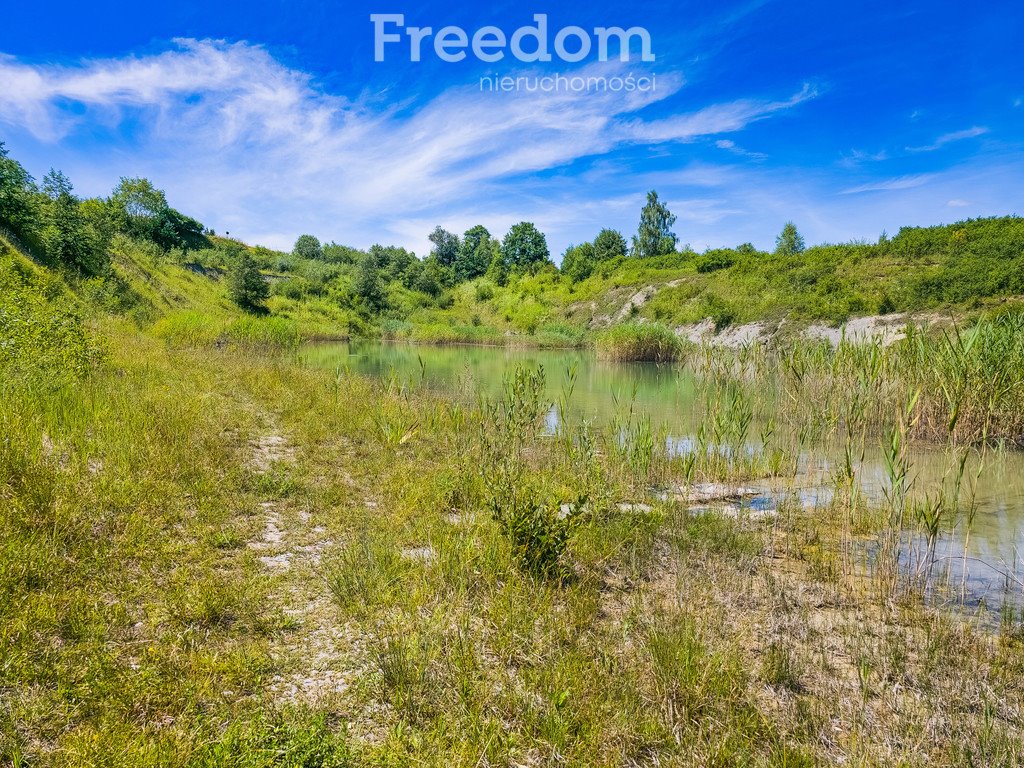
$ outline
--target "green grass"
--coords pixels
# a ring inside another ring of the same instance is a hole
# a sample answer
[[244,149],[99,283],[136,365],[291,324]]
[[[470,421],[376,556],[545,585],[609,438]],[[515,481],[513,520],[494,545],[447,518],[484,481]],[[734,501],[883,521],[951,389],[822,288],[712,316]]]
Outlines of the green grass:
[[198,347],[222,345],[231,345],[253,349],[292,349],[305,341],[297,323],[280,317],[243,315],[232,319],[218,319],[196,311],[182,311],[168,314],[158,320],[152,327],[153,335],[173,346],[185,346]]
[[[686,362],[700,371],[702,434],[689,455],[665,458],[651,424],[636,420],[608,425],[569,420],[555,436],[546,431],[539,373],[521,370],[494,398],[459,397],[299,364],[286,348],[301,322],[192,308],[163,309],[155,326],[101,316],[62,325],[69,294],[58,276],[23,272],[24,264],[5,267],[1,306],[24,307],[40,333],[12,335],[18,352],[4,359],[0,416],[0,762],[13,765],[114,766],[646,765],[1020,765],[1024,666],[1013,619],[996,635],[928,607],[910,587],[880,596],[875,577],[856,565],[855,507],[836,480],[835,500],[812,515],[790,506],[765,521],[692,510],[675,493],[696,480],[728,482],[794,463],[812,440],[850,442],[904,425],[907,391],[940,380],[972,402],[1001,393],[1017,357],[1013,319],[979,327],[977,339],[914,339],[904,347],[844,346],[706,353]],[[47,378],[52,352],[76,340],[105,350],[69,377]],[[990,410],[962,410],[964,423],[1010,424],[1020,398],[1013,386]],[[754,419],[781,392],[793,432],[773,432]],[[951,416],[950,402],[937,385],[927,402],[934,424]],[[645,500],[649,509],[620,509],[625,500]],[[875,514],[872,535],[888,524],[887,514]],[[342,682],[309,694],[308,682]],[[762,452],[736,455],[755,439]]]
[[83,324],[79,302],[57,279],[9,250],[4,242],[0,240],[0,369],[7,378],[26,374],[43,386],[82,377],[103,359],[103,343]]

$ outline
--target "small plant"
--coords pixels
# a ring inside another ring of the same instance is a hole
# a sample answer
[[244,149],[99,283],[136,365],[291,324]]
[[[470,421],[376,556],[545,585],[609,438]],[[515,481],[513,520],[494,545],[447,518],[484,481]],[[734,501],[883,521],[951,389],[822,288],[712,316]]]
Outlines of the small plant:
[[379,676],[381,697],[406,717],[414,719],[424,711],[427,701],[432,650],[423,637],[412,635],[393,634],[385,638],[382,643],[377,644],[374,654],[374,660]]
[[525,571],[537,577],[549,579],[562,579],[569,573],[564,560],[564,555],[573,533],[578,526],[586,501],[586,497],[579,497],[574,504],[560,504],[556,502],[539,502],[533,494],[507,493],[508,488],[491,495],[490,503],[492,515],[510,542],[513,556]]
[[798,662],[790,648],[781,641],[774,641],[768,647],[764,655],[762,673],[766,682],[774,686],[796,692],[801,690],[801,673]]
[[397,594],[398,587],[405,571],[405,565],[398,551],[363,533],[341,550],[340,554],[323,568],[323,576],[334,599],[342,609],[358,615],[365,613],[376,605],[389,605]]
[[528,456],[539,433],[540,415],[546,410],[540,402],[545,380],[543,369],[533,371],[520,367],[506,380],[503,399],[485,405],[486,415],[482,424],[481,438],[484,460],[481,470],[483,483],[487,489],[486,504],[511,546],[513,557],[523,570],[539,578],[562,579],[569,573],[563,558],[569,542],[582,516],[586,500],[586,495],[579,495],[573,503],[564,504],[556,494],[541,492],[530,468]]

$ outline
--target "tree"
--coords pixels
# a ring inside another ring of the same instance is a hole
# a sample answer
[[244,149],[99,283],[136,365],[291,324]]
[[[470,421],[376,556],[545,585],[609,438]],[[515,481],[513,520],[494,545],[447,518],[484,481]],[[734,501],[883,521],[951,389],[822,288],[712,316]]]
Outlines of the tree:
[[597,261],[605,261],[614,258],[627,255],[627,241],[621,233],[614,229],[604,228],[599,233],[594,241],[594,256]]
[[247,251],[241,251],[234,260],[229,275],[229,293],[232,300],[239,306],[247,310],[256,311],[265,309],[263,305],[269,295],[269,285],[260,272],[256,262]]
[[637,234],[633,238],[632,250],[634,256],[643,258],[665,255],[674,251],[677,243],[677,236],[670,230],[676,221],[677,217],[671,213],[665,204],[659,201],[658,192],[651,190],[647,195],[647,202],[642,211]]
[[414,284],[415,289],[427,294],[434,298],[439,297],[451,280],[451,270],[443,266],[435,256],[431,255],[424,261]]
[[508,266],[501,247],[492,249],[492,257],[485,276],[497,285],[502,286],[506,285],[508,277]]
[[332,263],[341,264],[356,264],[363,254],[360,251],[351,247],[332,242],[322,246],[322,252],[324,260]]
[[152,182],[144,178],[122,178],[110,197],[109,204],[119,230],[132,237],[150,240],[166,250],[177,247],[187,250],[209,247],[210,243],[204,234],[204,225],[170,207],[163,191],[155,187]]
[[196,250],[211,245],[204,234],[204,226],[199,222],[168,206],[159,213],[155,225],[151,239],[166,251],[172,248],[180,248],[184,250]]
[[597,262],[595,245],[589,242],[576,246],[570,246],[563,255],[560,270],[573,283],[583,280],[590,276]]
[[80,209],[80,201],[73,193],[73,187],[68,177],[59,171],[51,169],[43,181],[43,192],[47,199],[45,223],[42,233],[42,239],[47,258],[52,262],[72,267],[86,274],[95,274],[101,271],[105,265],[104,254],[98,246],[95,233],[89,226]]
[[428,237],[430,241],[435,245],[431,253],[437,260],[441,266],[448,267],[453,266],[459,254],[460,248],[460,242],[458,236],[444,229],[438,225]]
[[113,192],[110,199],[111,206],[120,219],[120,228],[129,235],[150,240],[158,226],[160,216],[168,207],[167,200],[163,192],[155,187],[148,179],[122,177]]
[[507,267],[524,271],[535,271],[542,265],[550,262],[550,255],[544,234],[539,231],[532,222],[520,222],[512,227],[503,240],[501,248],[503,258]]
[[358,264],[354,285],[354,292],[370,310],[380,310],[384,304],[384,294],[380,276],[380,269],[378,263],[378,254],[375,248],[371,249]]
[[481,225],[477,225],[464,232],[458,255],[454,265],[455,279],[460,282],[470,280],[485,274],[494,256],[495,244],[488,230]]
[[776,238],[776,255],[789,256],[794,256],[804,251],[805,247],[804,239],[799,233],[794,223],[790,221],[786,223],[782,231]]
[[0,225],[8,227],[20,236],[26,236],[38,225],[39,213],[33,199],[36,190],[32,177],[18,162],[8,157],[8,153],[2,141],[0,143]]
[[302,259],[321,260],[324,258],[324,252],[319,241],[314,235],[304,234],[299,236],[294,245],[292,255]]

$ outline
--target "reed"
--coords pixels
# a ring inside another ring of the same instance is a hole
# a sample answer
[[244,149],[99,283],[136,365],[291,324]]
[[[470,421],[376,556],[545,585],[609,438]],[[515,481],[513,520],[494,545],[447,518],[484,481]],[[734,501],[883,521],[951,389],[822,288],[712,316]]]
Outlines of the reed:
[[597,356],[602,359],[624,362],[672,362],[681,358],[684,351],[683,341],[670,329],[657,323],[624,323],[613,326],[598,336],[596,342]]

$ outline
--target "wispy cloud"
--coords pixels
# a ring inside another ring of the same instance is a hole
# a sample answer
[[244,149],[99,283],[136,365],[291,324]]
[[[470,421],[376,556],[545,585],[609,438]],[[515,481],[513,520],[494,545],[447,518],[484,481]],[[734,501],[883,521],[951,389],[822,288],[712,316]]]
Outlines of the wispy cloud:
[[986,127],[975,126],[970,128],[941,135],[931,144],[923,146],[911,147],[905,148],[911,152],[929,152],[937,150],[951,143],[977,137],[989,133],[989,129]]
[[842,190],[839,194],[856,194],[870,192],[904,190],[922,186],[933,178],[933,174],[918,174],[898,177],[881,181],[867,183]]
[[811,84],[804,84],[803,88],[787,100],[763,100],[743,99],[723,104],[716,104],[689,114],[676,115],[669,118],[629,124],[629,131],[635,140],[651,142],[668,141],[688,141],[698,137],[739,131],[752,123],[768,118],[774,114],[797,106],[817,96],[817,91]]
[[883,149],[876,152],[871,152],[855,149],[844,155],[838,162],[838,165],[843,168],[852,169],[859,167],[867,163],[882,162],[889,159],[889,155],[887,151]]
[[[419,104],[383,104],[371,98],[352,100],[326,92],[308,74],[282,65],[264,48],[244,42],[177,40],[173,48],[153,55],[87,61],[68,66],[25,64],[11,57],[0,57],[0,121],[32,133],[40,142],[53,143],[81,134],[111,133],[105,149],[132,151],[141,169],[177,195],[178,205],[193,213],[216,212],[221,228],[283,246],[302,229],[332,235],[363,245],[379,238],[412,236],[395,221],[438,221],[485,212],[482,200],[498,198],[504,182],[637,145],[689,142],[701,137],[736,131],[815,97],[811,85],[784,99],[743,99],[710,105],[668,118],[644,119],[640,111],[681,91],[684,78],[671,72],[659,72],[655,92],[540,93],[482,94],[477,83],[450,88]],[[611,75],[616,62],[582,68],[577,73]],[[424,245],[427,228],[411,243]]]
[[722,139],[715,141],[715,146],[720,149],[727,151],[738,156],[745,157],[750,159],[761,160],[766,159],[767,155],[764,153],[749,151],[738,145],[731,139]]

